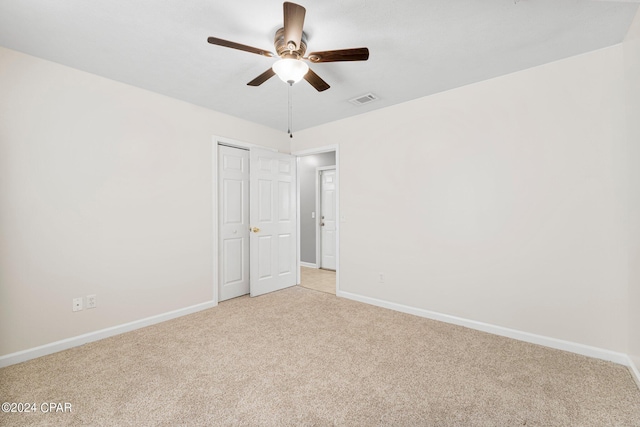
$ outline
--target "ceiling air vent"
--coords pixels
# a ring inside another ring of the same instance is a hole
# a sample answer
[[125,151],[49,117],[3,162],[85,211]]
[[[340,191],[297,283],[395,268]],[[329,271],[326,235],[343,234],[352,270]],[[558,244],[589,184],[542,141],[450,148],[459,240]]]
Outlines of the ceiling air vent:
[[362,105],[370,103],[379,99],[374,95],[375,94],[369,93],[349,100],[352,104],[357,105]]

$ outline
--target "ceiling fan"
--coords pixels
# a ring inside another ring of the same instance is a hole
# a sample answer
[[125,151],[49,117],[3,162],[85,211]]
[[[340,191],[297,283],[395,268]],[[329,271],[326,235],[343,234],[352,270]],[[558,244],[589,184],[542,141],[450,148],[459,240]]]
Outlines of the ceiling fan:
[[[319,92],[329,89],[329,85],[312,70],[307,65],[304,60],[314,63],[349,61],[366,61],[370,55],[367,47],[358,48],[313,52],[305,56],[307,45],[307,36],[303,31],[303,27],[306,9],[299,5],[287,1],[283,4],[284,14],[284,26],[275,32],[274,44],[277,55],[281,58],[270,68],[248,83],[249,86],[258,86],[277,74],[285,82],[292,85],[303,78],[313,86]],[[244,51],[268,57],[273,57],[274,53],[257,48],[209,36],[208,42],[212,44]]]

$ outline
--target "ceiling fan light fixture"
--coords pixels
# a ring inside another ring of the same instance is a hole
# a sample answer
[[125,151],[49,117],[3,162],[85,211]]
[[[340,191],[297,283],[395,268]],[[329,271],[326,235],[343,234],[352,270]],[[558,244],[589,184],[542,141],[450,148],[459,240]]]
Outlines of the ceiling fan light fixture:
[[291,85],[301,80],[309,70],[309,68],[307,64],[301,60],[289,58],[285,58],[280,60],[273,64],[272,69],[282,81]]

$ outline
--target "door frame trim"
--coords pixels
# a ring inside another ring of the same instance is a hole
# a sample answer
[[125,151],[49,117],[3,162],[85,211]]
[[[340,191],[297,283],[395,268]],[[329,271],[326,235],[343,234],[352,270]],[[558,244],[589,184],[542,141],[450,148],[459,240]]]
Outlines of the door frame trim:
[[[320,172],[330,170],[336,170],[336,178],[337,176],[337,169],[335,165],[333,166],[328,166],[316,167],[316,201],[315,199],[316,223],[315,231],[316,237],[316,265],[318,268],[322,268],[322,256],[321,251],[322,247],[321,234],[321,228],[317,217],[322,214],[321,207],[321,197],[322,183],[320,179]],[[336,216],[336,226],[338,221]]]
[[218,145],[222,145],[237,148],[250,150],[253,147],[278,152],[278,150],[273,148],[245,142],[221,136],[213,135],[212,140],[212,207],[212,274],[213,298],[214,306],[217,306],[219,301],[219,284],[220,280],[219,259],[219,240],[220,236],[219,231],[219,220],[218,209],[219,205],[218,194],[218,183],[219,179],[218,170]]
[[[294,151],[291,154],[297,157],[296,161],[299,166],[299,157],[315,154],[319,154],[329,152],[335,152],[336,188],[336,296],[340,291],[340,224],[342,220],[340,213],[340,156],[338,144],[333,144],[310,149]],[[298,220],[297,225],[297,284],[300,284],[301,272],[300,256],[301,252],[300,239],[300,179],[300,174],[297,174],[296,181],[297,213]]]

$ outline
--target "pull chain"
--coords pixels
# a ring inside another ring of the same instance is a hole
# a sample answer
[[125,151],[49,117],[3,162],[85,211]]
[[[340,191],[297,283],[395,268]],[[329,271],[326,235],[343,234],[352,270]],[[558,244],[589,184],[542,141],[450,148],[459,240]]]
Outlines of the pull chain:
[[289,82],[288,93],[288,133],[291,139],[292,137],[293,139],[292,128],[293,113],[292,98],[292,90],[293,82]]

